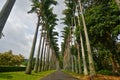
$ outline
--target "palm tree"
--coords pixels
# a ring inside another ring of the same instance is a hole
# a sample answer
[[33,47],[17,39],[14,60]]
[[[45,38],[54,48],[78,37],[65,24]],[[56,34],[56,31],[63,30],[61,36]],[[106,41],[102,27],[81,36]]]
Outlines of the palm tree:
[[87,29],[84,17],[82,9],[81,0],[78,0],[79,2],[80,9],[81,13],[82,19],[84,30],[85,37],[86,41],[87,50],[88,54],[89,63],[90,75],[93,76],[91,75],[96,75],[94,64],[91,50],[90,43],[87,31]]
[[[41,26],[47,27],[46,26],[46,21],[48,18],[47,17],[48,13],[47,12],[50,8],[52,4],[53,4],[53,5],[57,3],[56,1],[52,0],[40,0],[42,1],[36,0],[32,0],[33,3],[32,8],[29,12],[30,13],[35,12],[37,14],[38,18],[38,22],[35,34],[32,46],[29,59],[28,64],[26,70],[26,74],[31,74],[31,67],[34,54],[35,46],[37,37],[38,29],[40,24],[39,23],[41,19],[43,21],[41,22],[45,22],[41,24],[43,25]],[[42,63],[41,61],[43,60],[40,60],[39,64],[40,62],[40,68]],[[43,48],[42,50],[41,53],[42,51],[41,57],[43,53]],[[41,72],[41,67],[40,70]],[[45,26],[44,25],[45,23]]]
[[38,21],[36,29],[33,40],[32,47],[31,48],[29,60],[27,65],[25,73],[27,74],[31,74],[32,67],[32,63],[35,49],[36,42],[38,33],[38,29],[40,24],[39,21],[40,23],[40,16],[38,16]]
[[35,12],[36,13],[38,18],[36,30],[34,36],[32,46],[31,48],[29,60],[27,65],[25,73],[27,74],[31,74],[32,67],[32,63],[35,49],[36,43],[38,33],[39,25],[40,27],[41,15],[41,5],[38,0],[32,0],[33,6],[32,4],[32,9],[27,13],[31,13]]
[[16,0],[7,0],[0,13],[0,37],[2,37],[2,31],[7,20],[12,8],[13,8],[13,6]]
[[39,67],[38,71],[41,72],[42,70],[42,61],[43,53],[45,46],[45,35],[47,34],[44,33],[42,46],[41,54],[39,63]]
[[72,71],[73,71],[73,64],[71,67],[71,64],[70,66],[71,62],[73,63],[72,64],[74,63],[72,62],[73,60],[70,59],[73,59],[71,54],[70,49],[72,41],[72,34],[73,36],[72,30],[74,26],[74,22],[73,24],[74,18],[74,14],[75,8],[74,10],[75,5],[73,3],[74,0],[65,0],[65,3],[67,7],[68,8],[64,10],[63,13],[65,16],[65,18],[63,18],[64,22],[63,23],[67,26],[64,35],[63,33],[64,41],[64,46],[62,46],[66,49],[64,50],[63,48],[64,54],[64,69],[66,69],[71,70],[72,67]]
[[46,59],[45,61],[46,56],[47,44],[47,39],[46,37],[46,42],[44,51],[43,55],[43,59],[42,70],[43,72],[45,69],[45,63]]
[[[78,42],[76,41],[75,43],[77,47],[78,53],[78,71],[79,69],[78,73],[81,74],[82,72],[81,65],[81,61],[80,57],[81,59],[80,54],[80,48]],[[75,16],[76,18],[75,13],[74,11],[74,13],[74,21],[75,27],[77,27],[76,20]],[[79,23],[79,22],[78,21],[78,23]]]
[[50,44],[49,46],[50,43],[48,41],[47,45],[48,43],[47,54],[46,58],[47,57],[46,59],[46,63],[45,70],[49,70],[49,66],[50,54]]
[[34,72],[37,73],[38,72],[39,60],[40,53],[42,40],[42,36],[43,32],[41,31],[40,39],[39,43],[38,50],[35,63],[34,68]]
[[[81,50],[82,54],[82,56],[84,68],[84,75],[88,75],[87,65],[86,65],[85,52],[83,43],[83,39],[80,27],[81,26],[80,21],[79,14],[80,16],[79,10],[77,10],[78,16],[77,17],[79,29],[80,38],[81,48],[82,52]],[[78,44],[78,43],[77,42],[77,44]]]
[[50,42],[47,42],[47,46],[46,55],[45,68],[45,70],[48,70],[49,58],[49,50],[50,52],[49,48],[50,50],[49,43]]

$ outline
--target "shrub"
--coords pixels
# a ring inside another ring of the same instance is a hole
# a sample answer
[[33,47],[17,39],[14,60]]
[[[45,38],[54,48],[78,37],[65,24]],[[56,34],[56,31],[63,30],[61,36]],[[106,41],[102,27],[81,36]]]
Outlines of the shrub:
[[10,66],[12,67],[8,66],[10,67],[5,66],[1,66],[0,68],[0,72],[8,72],[21,71],[25,71],[26,67],[16,67]]
[[96,73],[100,74],[107,75],[112,75],[112,71],[106,70],[101,70]]

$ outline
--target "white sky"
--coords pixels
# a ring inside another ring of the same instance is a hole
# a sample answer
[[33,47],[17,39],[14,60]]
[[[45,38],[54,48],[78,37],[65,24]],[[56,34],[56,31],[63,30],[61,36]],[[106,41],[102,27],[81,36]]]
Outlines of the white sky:
[[[21,54],[25,56],[25,58],[28,58],[29,56],[30,50],[32,43],[32,41],[36,25],[37,21],[36,15],[34,14],[27,14],[27,13],[31,8],[31,4],[30,0],[16,0],[15,4],[12,10],[8,19],[4,28],[3,33],[6,36],[1,39],[0,40],[0,52],[4,52],[10,50],[14,51],[12,52],[16,54]],[[59,4],[55,7],[54,12],[57,14],[59,19],[63,17],[62,12],[62,11],[65,7],[63,3],[64,0],[58,0],[58,2]],[[61,36],[60,30],[61,32],[64,26],[60,23],[62,22],[60,21],[58,22],[58,26],[56,26],[56,29],[59,33],[59,46],[62,40],[60,36]],[[0,0],[0,10],[1,10],[3,6],[7,0]],[[38,46],[38,42],[37,40],[37,44]],[[37,46],[35,47],[37,48]],[[37,49],[35,50],[37,51]],[[39,37],[38,38],[39,40]],[[35,54],[36,56],[36,53]]]

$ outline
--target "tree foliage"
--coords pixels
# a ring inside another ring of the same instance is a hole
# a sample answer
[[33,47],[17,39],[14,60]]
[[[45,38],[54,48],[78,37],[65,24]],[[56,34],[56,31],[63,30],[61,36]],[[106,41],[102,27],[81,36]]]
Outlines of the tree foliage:
[[2,53],[0,53],[0,65],[11,66],[17,66],[21,65],[24,59],[24,58],[21,54],[17,55],[14,55],[11,50],[10,51]]

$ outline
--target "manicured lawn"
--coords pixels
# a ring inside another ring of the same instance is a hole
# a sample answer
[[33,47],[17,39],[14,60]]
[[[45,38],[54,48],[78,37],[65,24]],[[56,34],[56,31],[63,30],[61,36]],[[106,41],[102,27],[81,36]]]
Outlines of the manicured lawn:
[[35,73],[34,72],[30,75],[25,74],[25,72],[0,72],[0,80],[39,80],[44,77],[51,73],[52,73],[56,70],[50,70],[52,71],[47,71],[43,72]]

